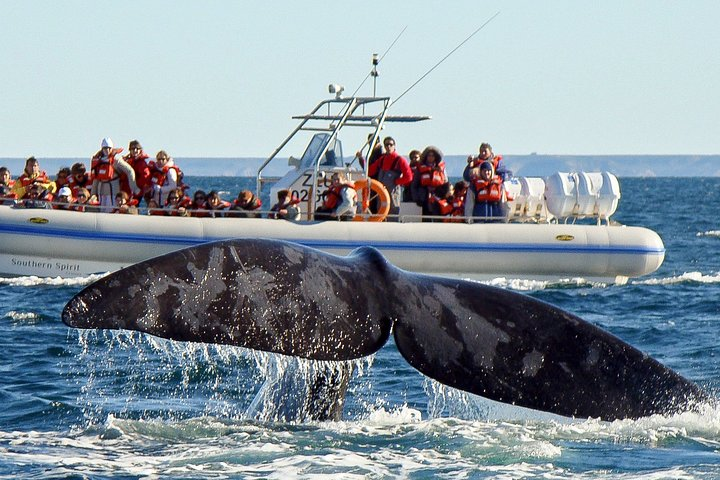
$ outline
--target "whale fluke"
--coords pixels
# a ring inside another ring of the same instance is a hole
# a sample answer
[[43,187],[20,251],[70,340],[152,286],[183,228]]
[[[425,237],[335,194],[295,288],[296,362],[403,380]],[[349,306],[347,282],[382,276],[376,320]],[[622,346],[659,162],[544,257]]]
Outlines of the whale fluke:
[[204,244],[151,259],[116,272],[85,288],[66,305],[61,318],[67,325],[80,328],[131,329],[174,340],[233,345],[316,360],[350,360],[373,354],[387,342],[392,328],[398,350],[415,369],[444,384],[491,399],[566,416],[610,420],[680,412],[693,403],[709,398],[699,387],[623,341],[569,313],[525,295],[471,282],[410,273],[392,266],[373,248],[363,246],[344,258],[295,244],[276,240],[238,239]]

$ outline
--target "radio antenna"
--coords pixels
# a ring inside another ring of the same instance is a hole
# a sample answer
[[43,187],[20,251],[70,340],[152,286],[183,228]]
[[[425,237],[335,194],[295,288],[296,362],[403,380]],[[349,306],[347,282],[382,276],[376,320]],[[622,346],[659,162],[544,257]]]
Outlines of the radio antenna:
[[456,51],[493,20],[500,14],[500,10],[491,17],[481,25],[473,32],[447,54],[431,68],[409,87],[396,98],[390,105],[393,105],[419,83],[436,68],[442,63]]
[[406,30],[409,27],[406,25],[393,41],[384,53],[378,58],[377,54],[373,54],[373,67],[350,97],[354,97],[367,80],[372,76],[374,78],[373,95],[375,97],[376,83],[378,74],[377,70],[377,66],[384,58],[396,43]]

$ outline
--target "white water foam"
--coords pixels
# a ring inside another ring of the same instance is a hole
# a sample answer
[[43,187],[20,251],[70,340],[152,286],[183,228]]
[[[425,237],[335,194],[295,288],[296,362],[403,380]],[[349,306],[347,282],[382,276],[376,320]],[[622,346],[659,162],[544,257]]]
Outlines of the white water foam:
[[709,284],[720,283],[720,273],[710,274],[704,274],[700,272],[687,272],[680,275],[666,278],[654,278],[643,280],[636,280],[632,281],[632,284],[641,285],[669,285],[685,283],[696,283]]
[[617,453],[626,448],[663,448],[665,443],[693,442],[715,450],[720,444],[720,411],[709,408],[699,413],[687,413],[669,417],[655,416],[641,419],[606,422],[595,420],[559,422],[549,421],[478,421],[443,418],[420,420],[416,411],[402,406],[394,411],[377,411],[366,419],[355,421],[291,424],[223,420],[211,417],[201,417],[181,421],[153,420],[128,420],[109,416],[102,426],[70,432],[0,432],[0,456],[20,468],[36,470],[46,475],[139,476],[146,478],[227,478],[237,476],[245,478],[378,478],[420,476],[463,478],[478,476],[485,478],[693,478],[720,473],[717,466],[706,465],[704,472],[695,467],[672,466],[647,472],[620,473],[610,470],[571,471],[552,463],[561,458],[564,449],[588,444]]
[[30,276],[8,277],[0,277],[0,285],[28,287],[45,286],[84,286],[94,282],[107,275],[107,273],[101,274],[94,274],[83,277],[66,278],[60,277],[44,277]]
[[712,230],[710,231],[703,232],[699,232],[695,235],[698,237],[720,237],[720,230]]

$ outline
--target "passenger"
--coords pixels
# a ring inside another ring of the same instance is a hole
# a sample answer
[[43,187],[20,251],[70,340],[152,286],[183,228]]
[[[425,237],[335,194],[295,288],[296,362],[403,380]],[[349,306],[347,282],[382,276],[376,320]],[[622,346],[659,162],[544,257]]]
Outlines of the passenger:
[[[380,143],[380,139],[378,136],[375,141],[375,144],[371,150],[369,158],[368,165],[372,165],[383,153],[382,145]],[[356,158],[358,158],[361,167],[365,168],[365,160],[362,154],[362,149],[356,152]],[[365,145],[367,145],[372,141],[373,135],[372,133],[368,135]]]
[[71,189],[67,186],[63,186],[58,190],[57,194],[54,199],[53,206],[54,209],[63,210],[73,210],[72,205],[73,201]]
[[512,175],[510,171],[505,169],[504,165],[501,165],[502,156],[494,154],[489,143],[482,143],[479,148],[479,155],[476,157],[468,156],[467,161],[467,165],[463,173],[463,179],[471,184],[473,176],[479,176],[479,167],[482,162],[487,161],[491,162],[496,173],[498,175],[504,180]]
[[62,167],[56,175],[55,182],[56,191],[67,185],[71,176],[71,169],[68,167]]
[[408,161],[397,153],[395,140],[391,137],[385,137],[384,144],[386,153],[379,157],[374,163],[370,164],[368,172],[371,178],[375,178],[381,182],[387,189],[391,199],[390,215],[394,215],[393,220],[397,220],[403,187],[409,185],[413,179],[413,173],[409,165]]
[[258,197],[249,190],[244,190],[239,193],[237,199],[235,200],[230,208],[231,212],[228,212],[228,216],[247,218],[260,218],[259,210],[262,208],[262,202]]
[[153,198],[161,205],[165,204],[168,195],[172,191],[178,188],[184,189],[184,185],[182,181],[183,175],[181,171],[175,164],[174,160],[170,157],[166,151],[160,150],[156,155],[156,160],[149,162],[150,174],[150,184],[151,198]]
[[156,200],[155,200],[151,198],[147,201],[147,214],[149,215],[153,215],[160,216],[165,215],[165,213],[163,209],[158,205]]
[[465,211],[466,216],[479,217],[475,220],[483,222],[494,222],[503,221],[506,213],[505,209],[506,207],[507,195],[504,188],[502,178],[494,175],[494,170],[491,162],[483,162],[480,166],[480,173],[478,177],[474,177],[466,196]]
[[128,214],[138,215],[137,204],[137,200],[130,197],[125,191],[121,191],[116,194],[115,203],[115,207],[111,213]]
[[135,182],[135,173],[131,166],[121,158],[116,158],[117,155],[122,152],[123,148],[114,148],[111,138],[103,138],[101,145],[101,150],[95,154],[91,161],[92,167],[92,176],[93,180],[91,190],[92,195],[96,196],[103,211],[112,211],[117,193],[121,191],[121,184],[120,179],[121,175],[127,176],[127,181],[130,191],[125,191],[129,195],[137,195],[140,191]]
[[27,192],[22,202],[18,206],[26,208],[51,209],[52,194],[40,183],[34,183],[27,187]]
[[231,204],[221,198],[219,194],[216,190],[213,190],[208,193],[207,198],[207,204],[210,210],[210,216],[215,217],[224,217],[226,211],[230,208]]
[[6,204],[12,204],[17,195],[13,191],[13,187],[15,183],[11,176],[10,170],[6,167],[2,166],[4,167],[0,167],[0,205]]
[[[138,201],[151,195],[151,180],[150,169],[147,162],[149,155],[145,153],[139,141],[133,139],[128,146],[129,153],[122,158],[129,164],[135,173],[135,181],[137,186],[140,190],[140,194],[136,198]],[[130,191],[126,186],[123,191]]]
[[301,216],[300,208],[298,206],[300,200],[293,199],[289,190],[282,190],[277,193],[278,202],[272,206],[271,211],[268,215],[268,218],[275,219],[284,219],[294,221],[300,220]]
[[459,222],[464,221],[460,218],[465,216],[465,201],[468,189],[468,184],[464,181],[460,181],[454,184],[453,192],[454,190],[452,202],[453,209],[451,215],[452,219],[448,220],[450,222]]
[[[420,164],[420,160],[421,152],[418,150],[412,150],[408,156],[409,161],[409,165],[413,174],[413,179],[417,178],[417,169]],[[403,195],[402,202],[413,202],[412,189],[412,183],[410,188],[403,189]]]
[[348,181],[346,174],[342,172],[335,172],[331,178],[331,186],[323,193],[324,201],[322,206],[317,209],[315,218],[318,220],[326,220],[330,219],[344,221],[352,220],[355,216],[357,211],[357,193],[352,182]]
[[447,176],[442,152],[436,147],[432,146],[428,146],[421,154],[419,164],[411,186],[411,190],[413,199],[422,209],[422,215],[430,215],[429,202],[434,189],[447,182]]
[[430,215],[436,216],[449,217],[444,220],[436,219],[431,220],[434,222],[445,221],[447,222],[453,211],[453,200],[454,194],[453,185],[449,182],[445,182],[445,183],[435,188],[432,193],[429,194],[428,209]]
[[71,167],[71,175],[68,181],[68,185],[73,192],[73,196],[77,198],[79,190],[84,189],[90,190],[92,187],[92,177],[86,170],[85,164],[78,162]]
[[42,190],[52,190],[53,184],[49,179],[45,171],[42,171],[38,161],[35,157],[31,156],[26,161],[23,173],[21,175],[15,182],[13,188],[13,192],[18,199],[29,198],[29,191],[31,186],[36,185],[42,186]]
[[79,188],[74,195],[75,201],[72,205],[71,208],[76,211],[82,212],[89,211],[95,211],[97,207],[98,203],[96,197],[91,196],[89,190],[86,188]]
[[164,207],[165,213],[170,216],[188,216],[187,208],[192,204],[192,200],[186,196],[181,188],[176,188],[167,194],[167,200]]
[[194,194],[193,200],[189,208],[188,216],[197,217],[210,217],[210,206],[208,205],[206,193],[202,190],[197,190]]

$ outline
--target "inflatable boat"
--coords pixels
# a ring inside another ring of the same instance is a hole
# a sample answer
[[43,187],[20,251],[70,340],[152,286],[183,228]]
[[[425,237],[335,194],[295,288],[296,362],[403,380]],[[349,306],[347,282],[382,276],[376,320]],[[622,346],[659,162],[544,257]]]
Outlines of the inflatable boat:
[[[286,240],[343,255],[365,244],[379,249],[392,263],[408,271],[473,279],[508,278],[561,279],[579,278],[619,283],[654,272],[663,262],[665,250],[661,237],[647,228],[619,225],[611,220],[620,199],[619,181],[609,172],[560,172],[548,178],[518,177],[508,178],[505,183],[509,198],[506,216],[491,224],[470,217],[449,223],[440,218],[427,222],[414,203],[401,203],[399,215],[392,218],[385,212],[371,211],[371,199],[375,187],[359,155],[345,156],[342,142],[360,146],[357,150],[368,158],[386,122],[419,122],[430,117],[388,115],[389,97],[341,97],[341,91],[333,98],[321,101],[309,114],[299,116],[299,125],[257,170],[256,193],[268,199],[281,190],[290,190],[302,209],[302,219],[293,221],[259,218],[211,218],[118,214],[31,208],[14,205],[0,205],[0,274],[72,277],[117,270],[133,263],[199,243],[232,238],[269,238]],[[317,221],[314,214],[333,173],[342,171],[355,182],[361,200],[355,221]],[[299,138],[306,132],[304,152],[299,158],[281,153],[297,147]],[[285,175],[267,177],[268,165],[287,162]],[[344,134],[356,127],[366,128],[355,139]]]

